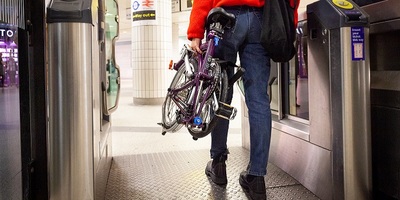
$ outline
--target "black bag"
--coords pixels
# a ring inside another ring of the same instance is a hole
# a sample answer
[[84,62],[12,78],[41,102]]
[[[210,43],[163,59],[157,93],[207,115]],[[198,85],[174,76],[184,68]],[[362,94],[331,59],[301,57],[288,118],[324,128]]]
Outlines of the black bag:
[[273,61],[278,62],[287,62],[292,59],[296,52],[294,44],[296,37],[296,31],[295,12],[298,6],[299,0],[292,0],[294,7],[291,6],[289,0],[266,0],[263,10],[263,18],[261,36],[260,40],[262,45],[266,50],[269,56]]

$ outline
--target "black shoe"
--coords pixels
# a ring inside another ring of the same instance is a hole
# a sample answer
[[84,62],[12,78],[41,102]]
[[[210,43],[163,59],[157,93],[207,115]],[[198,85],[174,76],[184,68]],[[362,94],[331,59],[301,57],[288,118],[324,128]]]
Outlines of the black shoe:
[[266,188],[264,178],[263,176],[255,176],[247,174],[247,171],[243,171],[240,175],[239,182],[244,191],[249,195],[252,200],[266,200]]
[[227,183],[226,166],[225,161],[227,157],[225,154],[224,156],[220,156],[208,162],[205,170],[205,174],[210,177],[213,182],[219,185],[226,185]]

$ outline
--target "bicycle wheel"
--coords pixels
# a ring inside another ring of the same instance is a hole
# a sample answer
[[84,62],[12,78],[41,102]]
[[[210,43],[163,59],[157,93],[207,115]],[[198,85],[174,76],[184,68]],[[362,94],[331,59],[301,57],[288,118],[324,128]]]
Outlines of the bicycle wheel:
[[[162,106],[162,124],[164,131],[169,132],[176,132],[184,125],[179,123],[180,113],[181,115],[180,109],[176,103],[173,100],[169,92]],[[184,63],[178,70],[175,75],[170,85],[170,89],[174,89],[178,88],[182,86],[191,80],[191,78],[186,77],[185,73],[186,71]],[[176,94],[184,103],[187,103],[187,99],[190,93],[192,87],[189,87],[181,91]],[[191,66],[192,70],[197,64],[196,60],[192,59],[190,61]]]
[[[227,73],[225,69],[221,69],[220,65],[217,64],[216,68],[214,71],[214,75],[220,74],[215,83],[208,86],[209,87],[213,87],[213,92],[211,96],[207,97],[206,103],[204,105],[199,117],[202,119],[202,126],[195,126],[191,125],[187,127],[190,134],[195,138],[201,138],[207,136],[214,128],[220,119],[220,118],[213,114],[219,106],[219,102],[225,102],[227,97],[228,87],[228,80]],[[207,90],[205,88],[203,91]]]

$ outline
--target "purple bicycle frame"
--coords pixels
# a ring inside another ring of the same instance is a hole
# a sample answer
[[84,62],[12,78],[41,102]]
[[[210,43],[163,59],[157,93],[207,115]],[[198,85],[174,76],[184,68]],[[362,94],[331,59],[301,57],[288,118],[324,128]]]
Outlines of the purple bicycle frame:
[[[200,82],[203,80],[212,80],[214,77],[208,74],[207,68],[207,64],[210,64],[213,57],[215,48],[215,44],[218,44],[219,38],[215,36],[215,31],[211,30],[207,36],[207,42],[201,45],[200,47],[202,51],[206,50],[204,57],[202,54],[198,54],[198,72],[194,74],[194,78],[179,88],[170,89],[168,93],[176,104],[179,108],[184,117],[181,122],[185,124],[191,124],[196,116],[199,116],[204,106],[205,102],[208,98],[204,98],[203,97],[199,107],[196,107],[198,97],[199,93]],[[190,101],[188,106],[182,99],[177,96],[178,93],[194,85],[195,89],[194,93],[191,103]],[[177,70],[184,64],[184,60],[182,58],[174,67],[175,70]],[[208,97],[211,95],[211,87],[208,87],[206,92],[203,96]],[[191,110],[187,110],[185,109],[191,106]],[[198,126],[202,128],[202,125]]]

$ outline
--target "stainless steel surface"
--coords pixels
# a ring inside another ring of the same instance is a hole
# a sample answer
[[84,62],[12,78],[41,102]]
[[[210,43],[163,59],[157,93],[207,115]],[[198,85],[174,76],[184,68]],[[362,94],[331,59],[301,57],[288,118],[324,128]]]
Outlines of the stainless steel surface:
[[[114,157],[109,180],[106,199],[173,199],[214,200],[238,200],[247,199],[246,195],[241,188],[238,181],[240,172],[246,168],[249,159],[248,150],[238,146],[229,148],[230,153],[227,162],[227,168],[228,184],[224,187],[214,184],[204,173],[206,164],[209,160],[209,150],[207,149],[140,154],[116,156]],[[268,164],[267,169],[267,175],[265,178],[267,193],[267,199],[274,200],[294,199],[315,200],[319,199],[297,181],[279,168],[272,164]]]
[[400,91],[400,85],[398,82],[400,79],[400,71],[371,71],[371,86],[370,84],[371,89],[390,90]]
[[79,23],[53,23],[48,25],[48,45],[49,49],[48,54],[49,59],[48,76],[49,127],[48,136],[48,164],[49,198],[58,200],[63,199],[93,199],[93,183],[94,179],[93,174],[93,116],[92,65],[92,25]]
[[341,36],[342,77],[342,87],[343,131],[343,164],[345,199],[370,199],[372,195],[372,167],[371,163],[370,114],[370,89],[369,85],[370,81],[369,62],[369,42],[368,38],[369,32],[368,28],[364,28],[365,48],[365,61],[352,61],[351,55],[352,48],[351,27],[341,28],[340,32]]
[[400,2],[397,0],[384,0],[384,1],[373,3],[375,4],[370,4],[362,7],[365,12],[367,12],[370,17],[370,22],[371,24],[370,29],[370,33],[373,34],[390,31],[395,30],[399,30],[400,28]]
[[97,166],[94,171],[95,175],[95,186],[94,184],[95,199],[105,199],[106,193],[107,184],[112,163],[112,137],[109,129],[104,130],[109,134],[106,134],[107,137],[103,139],[104,145],[103,147],[98,150],[102,151],[98,153],[100,153],[100,159],[97,164],[96,162],[95,165]]
[[270,162],[277,166],[300,182],[305,187],[311,191],[317,196],[322,199],[333,199],[332,197],[333,189],[332,191],[331,160],[331,152],[319,146],[298,138],[290,134],[288,134],[277,129],[273,129],[270,154]]
[[[101,63],[105,63],[105,59],[100,49],[98,40],[99,36],[97,31],[101,24],[99,24],[97,10],[93,8],[92,13],[92,19],[94,23],[92,27],[92,33],[91,62],[93,67],[91,68],[92,78],[92,83],[91,81],[93,96],[92,100],[93,118],[93,164],[94,184],[93,188],[94,194],[94,199],[105,199],[105,192],[107,184],[108,176],[111,165],[112,153],[112,138],[110,128],[111,124],[108,120],[103,120],[103,103],[101,88],[101,82],[105,80],[105,76],[101,76],[105,73],[106,66],[101,66]],[[100,62],[102,58],[104,61]]]
[[386,0],[362,7],[370,16],[371,20],[370,33],[370,37],[371,97],[371,142],[373,146],[372,151],[372,167],[374,198],[379,199],[400,199],[400,181],[398,177],[400,173],[400,167],[399,160],[400,156],[399,151],[400,143],[399,139],[400,131],[398,124],[400,103],[399,99],[400,57],[400,52],[398,49],[400,42],[399,36],[400,32],[400,1],[396,0]]
[[[307,19],[309,32],[308,43],[308,78],[310,109],[310,118],[309,123],[302,123],[294,124],[294,119],[273,119],[273,136],[271,142],[270,161],[294,177],[317,196],[323,199],[368,199],[372,198],[371,163],[369,82],[370,84],[369,61],[369,30],[361,26],[364,30],[363,50],[365,54],[365,60],[358,61],[352,59],[352,33],[350,27],[342,28],[332,28],[328,29],[322,25],[321,19],[311,14]],[[249,128],[246,123],[244,128]]]
[[286,119],[281,119],[283,120],[272,121],[272,128],[279,130],[285,133],[290,134],[301,139],[306,140],[304,141],[309,141],[310,139],[309,129],[309,125],[307,125],[303,123],[298,122],[294,120]]
[[[370,53],[370,59],[371,71],[400,71],[399,62],[400,64],[400,51],[397,51],[400,43],[400,29],[396,30],[392,30],[387,32],[376,33],[370,36],[370,44],[371,48]],[[389,78],[393,76],[387,77]]]
[[[330,32],[326,31],[317,31],[315,38],[308,41],[308,65],[309,97],[309,109],[310,115],[309,119],[310,123],[310,142],[329,150],[332,150],[332,140],[331,133],[332,127],[331,120],[331,106],[330,102],[331,96],[329,79],[330,81],[329,63],[330,55],[329,48],[330,36]],[[310,27],[310,23],[314,23],[317,30],[324,30],[321,24],[314,21],[309,21],[308,24]],[[309,19],[313,20],[317,19]]]
[[100,26],[98,18],[97,10],[93,8],[92,13],[92,21],[94,22],[94,26],[92,26],[91,44],[91,65],[94,67],[91,67],[91,75],[92,77],[91,84],[93,96],[92,95],[93,129],[93,168],[96,172],[99,166],[97,165],[100,163],[101,155],[101,150],[104,145],[104,141],[102,145],[102,124],[103,126],[102,119],[102,95],[100,86],[101,86],[101,68],[105,71],[105,67],[100,67],[101,52],[98,44],[99,32],[97,31]]

